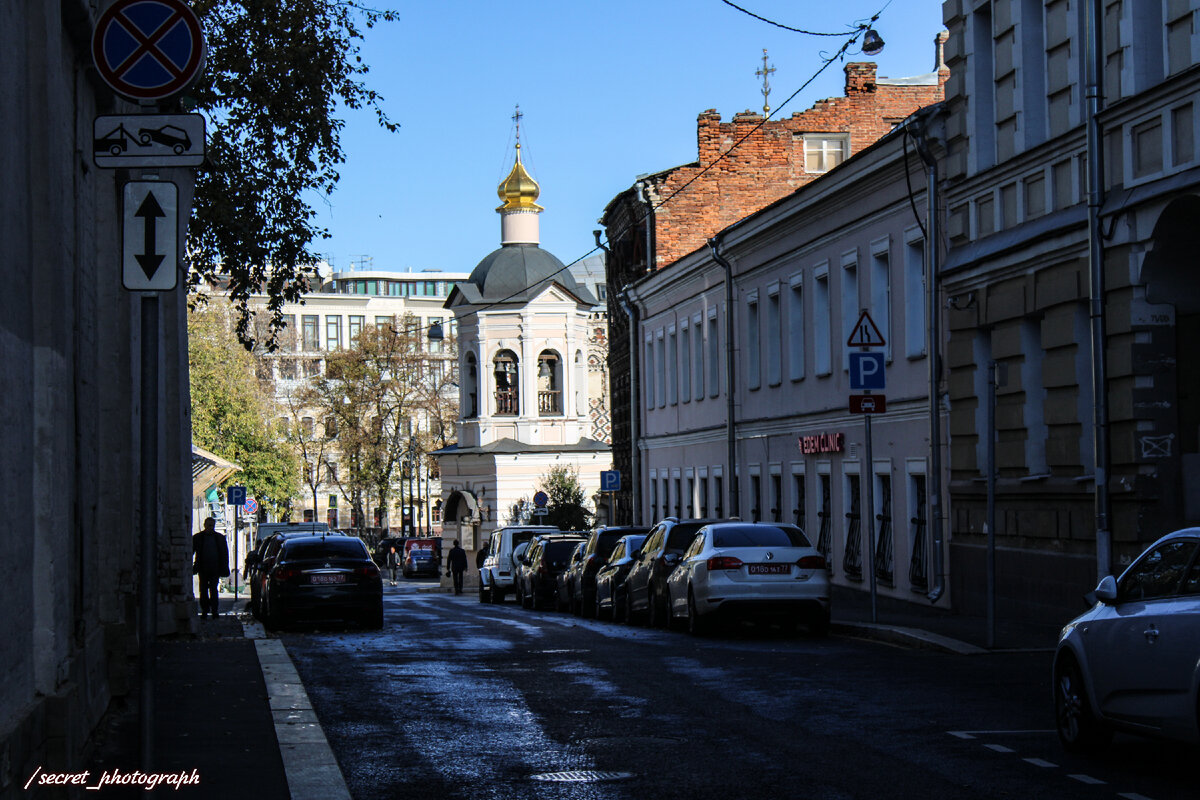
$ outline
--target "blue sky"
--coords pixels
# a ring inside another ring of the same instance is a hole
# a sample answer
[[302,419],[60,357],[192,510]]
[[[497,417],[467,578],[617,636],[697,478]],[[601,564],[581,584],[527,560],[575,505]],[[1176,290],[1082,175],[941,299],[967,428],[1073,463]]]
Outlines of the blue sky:
[[[500,243],[496,188],[512,166],[514,105],[521,105],[523,159],[542,188],[541,244],[568,264],[594,248],[592,233],[606,204],[638,177],[696,159],[696,117],[713,107],[727,120],[740,110],[762,110],[761,79],[755,76],[766,47],[772,67],[770,100],[773,111],[822,66],[822,53],[835,53],[844,39],[806,36],[773,27],[716,0],[530,0],[508,3],[485,0],[445,0],[423,3],[395,2],[402,19],[369,30],[362,54],[371,67],[366,81],[385,96],[384,109],[402,127],[395,135],[378,128],[371,112],[348,113],[342,139],[347,158],[338,188],[327,206],[318,201],[319,221],[333,236],[316,246],[342,271],[368,255],[371,269],[468,271]],[[900,77],[931,72],[934,65],[934,37],[941,28],[941,3],[934,0],[892,0],[874,26],[888,44],[874,59],[852,54],[845,60],[875,60],[881,76]],[[739,6],[788,26],[819,31],[842,31],[880,11],[888,0],[737,0]],[[843,92],[842,63],[835,63],[778,113],[785,116]]]

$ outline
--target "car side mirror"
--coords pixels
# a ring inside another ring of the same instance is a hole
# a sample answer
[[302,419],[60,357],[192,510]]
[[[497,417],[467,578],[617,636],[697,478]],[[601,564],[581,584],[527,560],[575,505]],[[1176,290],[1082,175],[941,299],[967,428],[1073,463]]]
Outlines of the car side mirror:
[[1109,575],[1101,579],[1094,593],[1096,599],[1102,603],[1111,605],[1116,602],[1118,594],[1116,580],[1113,576]]

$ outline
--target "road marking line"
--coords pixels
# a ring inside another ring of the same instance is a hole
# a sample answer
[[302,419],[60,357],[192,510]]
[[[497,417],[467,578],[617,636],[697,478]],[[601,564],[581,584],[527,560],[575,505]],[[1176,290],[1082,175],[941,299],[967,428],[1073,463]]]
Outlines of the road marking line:
[[1045,768],[1058,768],[1057,764],[1037,758],[1023,758],[1024,761],[1035,766]]
[[981,735],[1020,735],[1043,734],[1052,734],[1057,731],[1048,728],[1047,730],[979,730],[949,731],[950,734],[963,738],[967,738],[965,735],[971,735],[969,738],[975,738]]
[[985,744],[984,747],[999,753],[1011,753],[1016,752],[1012,749],[1002,745],[994,744]]
[[1088,785],[1102,785],[1106,783],[1105,781],[1083,774],[1070,774],[1068,777]]
[[971,740],[976,738],[976,737],[967,732],[961,731],[949,731],[948,733],[953,736],[960,739],[967,740]]
[[1137,793],[1121,793],[1117,796],[1126,800],[1150,800],[1152,799]]

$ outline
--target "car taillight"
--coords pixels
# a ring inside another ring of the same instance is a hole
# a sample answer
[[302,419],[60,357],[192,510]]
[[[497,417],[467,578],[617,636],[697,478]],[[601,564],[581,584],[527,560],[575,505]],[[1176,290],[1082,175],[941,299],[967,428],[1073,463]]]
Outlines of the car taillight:
[[359,574],[371,578],[378,577],[380,573],[379,568],[372,564],[363,567],[358,570]]
[[825,569],[826,565],[826,560],[821,556],[815,555],[801,557],[796,563],[801,569],[809,569],[816,570]]
[[715,556],[709,558],[706,563],[708,571],[739,569],[743,563],[739,558],[727,556]]
[[275,570],[272,575],[273,580],[281,581],[286,581],[299,576],[301,573],[300,569],[280,567]]

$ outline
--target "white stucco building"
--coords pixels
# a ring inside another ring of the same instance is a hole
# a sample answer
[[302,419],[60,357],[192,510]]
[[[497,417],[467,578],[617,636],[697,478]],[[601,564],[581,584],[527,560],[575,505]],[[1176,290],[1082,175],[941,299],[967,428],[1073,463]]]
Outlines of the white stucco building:
[[605,396],[604,382],[589,376],[604,359],[596,354],[597,338],[603,341],[603,319],[595,315],[596,299],[555,256],[539,247],[539,188],[521,164],[519,142],[514,167],[500,187],[501,247],[483,258],[466,280],[457,283],[445,303],[458,325],[460,413],[457,444],[438,452],[445,512],[443,539],[458,539],[471,552],[494,530],[511,522],[528,520],[532,498],[543,475],[554,466],[574,467],[589,499],[599,494],[600,471],[612,468],[610,447],[595,436],[596,399]]

